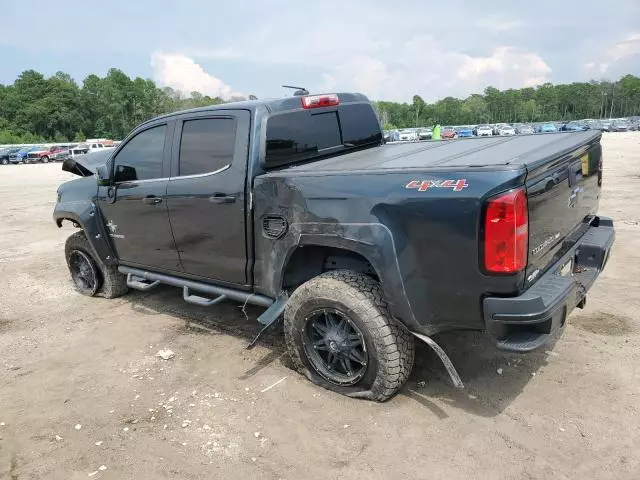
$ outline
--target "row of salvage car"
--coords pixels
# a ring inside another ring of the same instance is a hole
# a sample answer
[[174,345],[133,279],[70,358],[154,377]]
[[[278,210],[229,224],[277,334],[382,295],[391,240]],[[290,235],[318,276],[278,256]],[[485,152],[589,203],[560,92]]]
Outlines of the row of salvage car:
[[64,144],[34,145],[9,146],[0,147],[0,165],[38,163],[61,162],[68,158],[110,148],[114,148],[118,142],[103,143],[99,142],[88,142],[84,143]]
[[[504,123],[458,126],[447,126],[441,127],[440,138],[445,139],[487,136],[500,136],[523,135],[564,131],[600,130],[604,132],[611,132],[636,131],[640,129],[640,121],[636,118],[599,121],[600,120],[587,120],[564,122],[544,122],[532,124],[520,123],[510,124]],[[388,130],[384,132],[386,142],[430,140],[433,138],[433,131],[435,127],[419,127],[394,130]]]

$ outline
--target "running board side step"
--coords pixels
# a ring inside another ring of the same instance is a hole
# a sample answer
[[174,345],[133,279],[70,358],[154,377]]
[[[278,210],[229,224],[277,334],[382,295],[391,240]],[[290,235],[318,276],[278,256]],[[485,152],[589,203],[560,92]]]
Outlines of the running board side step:
[[[265,307],[269,307],[274,303],[274,299],[259,294],[223,287],[186,279],[124,266],[119,266],[117,271],[127,275],[127,285],[134,289],[143,290],[148,290],[160,284],[164,284],[174,286],[183,289],[183,298],[188,302],[203,306],[214,305],[226,299],[232,300],[245,304],[251,304]],[[191,294],[190,290],[211,295],[213,299]]]
[[140,291],[147,291],[153,289],[161,283],[158,281],[149,281],[145,280],[145,278],[134,275],[130,272],[127,276],[126,283],[128,287]]
[[201,296],[195,295],[190,294],[189,287],[185,286],[183,288],[183,298],[186,302],[201,306],[212,306],[219,303],[227,298],[227,296],[223,294],[213,299],[206,298]]

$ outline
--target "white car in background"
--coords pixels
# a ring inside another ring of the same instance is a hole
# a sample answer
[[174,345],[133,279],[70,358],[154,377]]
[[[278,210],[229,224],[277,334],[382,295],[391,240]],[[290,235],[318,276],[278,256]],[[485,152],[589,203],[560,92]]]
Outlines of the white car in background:
[[81,155],[114,148],[113,146],[106,146],[101,143],[81,143],[70,149],[70,153],[72,157],[79,155]]
[[509,136],[516,135],[516,131],[515,130],[511,125],[504,125],[500,127],[499,131],[499,135],[502,136]]
[[399,132],[399,140],[402,141],[414,141],[418,140],[418,135],[416,131],[408,129],[404,129]]
[[476,135],[479,136],[493,136],[493,130],[491,126],[487,125],[478,125],[476,128]]

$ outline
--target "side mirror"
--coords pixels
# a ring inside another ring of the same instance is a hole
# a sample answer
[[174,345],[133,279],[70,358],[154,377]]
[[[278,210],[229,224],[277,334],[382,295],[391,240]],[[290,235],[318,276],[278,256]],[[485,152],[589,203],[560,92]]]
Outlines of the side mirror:
[[132,167],[125,165],[117,165],[115,169],[115,181],[118,182],[130,181],[134,181],[138,179],[136,169]]
[[110,177],[109,170],[107,166],[108,165],[100,165],[96,167],[96,173],[98,180],[98,184],[101,185],[109,185],[110,183]]

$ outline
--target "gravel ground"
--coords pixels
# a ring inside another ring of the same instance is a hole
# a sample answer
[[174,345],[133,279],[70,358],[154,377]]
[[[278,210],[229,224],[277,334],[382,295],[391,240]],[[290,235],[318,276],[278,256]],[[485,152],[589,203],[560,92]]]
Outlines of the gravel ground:
[[[57,229],[51,218],[57,184],[72,177],[55,164],[0,167],[0,291],[0,478],[19,479],[164,479],[247,478],[278,479],[346,478],[479,479],[636,479],[640,470],[639,360],[640,304],[640,133],[605,134],[604,191],[599,211],[616,219],[617,241],[612,258],[590,294],[586,308],[572,313],[563,337],[548,350],[520,356],[497,353],[480,333],[446,334],[438,339],[452,358],[467,387],[462,392],[451,387],[443,367],[425,347],[418,345],[416,369],[400,394],[384,405],[350,399],[322,390],[290,370],[280,331],[269,335],[251,352],[244,349],[258,329],[255,319],[260,310],[227,303],[207,309],[183,303],[179,289],[165,288],[146,293],[132,293],[116,300],[83,297],[73,291],[63,256],[64,241],[74,228]],[[171,349],[176,355],[167,361],[155,356],[160,349]]]

